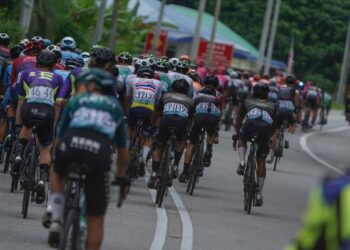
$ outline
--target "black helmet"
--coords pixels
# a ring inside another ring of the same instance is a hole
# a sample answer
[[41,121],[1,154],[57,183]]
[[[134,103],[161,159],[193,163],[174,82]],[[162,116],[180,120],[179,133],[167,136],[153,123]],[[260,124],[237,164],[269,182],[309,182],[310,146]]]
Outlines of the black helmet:
[[111,48],[100,47],[102,48],[97,48],[96,51],[91,54],[91,56],[95,58],[96,63],[99,65],[105,65],[105,64],[110,62],[114,63],[115,61],[115,55]]
[[38,65],[39,63],[39,65],[51,68],[56,64],[57,60],[56,54],[54,52],[46,50],[42,50],[37,54],[36,59]]
[[295,83],[295,77],[293,75],[289,75],[286,77],[286,81],[287,85],[294,85]]
[[176,71],[182,73],[186,74],[188,72],[189,66],[186,62],[182,61],[179,61],[176,66]]
[[269,86],[265,83],[259,82],[253,88],[253,96],[256,98],[266,100],[268,97],[269,90]]
[[133,59],[132,55],[128,52],[121,52],[118,56],[118,62],[121,63],[131,64],[133,60]]
[[204,79],[203,83],[205,84],[203,85],[208,85],[213,87],[216,88],[217,88],[219,84],[219,80],[217,76],[209,74],[210,75],[207,75]]
[[186,94],[188,92],[189,86],[188,82],[184,79],[178,79],[174,81],[172,85],[172,89],[175,93],[176,92],[183,94]]
[[9,38],[8,34],[4,33],[0,33],[0,44],[7,46],[10,44],[10,36]]
[[114,80],[111,74],[103,70],[96,68],[89,68],[89,69],[82,71],[80,75],[78,77],[76,82],[83,83],[87,84],[85,83],[93,82],[95,85],[97,90],[101,92],[102,94],[107,95],[113,95],[114,89]]
[[191,71],[187,73],[187,77],[188,76],[194,81],[198,81],[199,79],[199,75],[197,71],[193,70],[191,70]]
[[119,75],[119,67],[118,69],[117,65],[113,65],[112,70],[111,72],[113,76],[118,77]]
[[205,86],[204,88],[199,91],[199,93],[209,95],[216,96],[216,91],[214,87],[213,89],[213,87],[209,85],[210,86]]
[[148,66],[144,66],[146,67],[140,67],[137,71],[137,77],[141,78],[145,78],[145,77],[149,78],[153,78],[154,76],[154,72],[152,68]]
[[18,44],[16,45],[10,49],[10,54],[12,59],[14,59],[18,57],[19,57],[19,56],[24,49],[24,46],[20,44]]
[[71,70],[72,70],[78,67],[83,67],[84,65],[84,60],[80,58],[69,58],[65,60],[65,65],[66,69]]

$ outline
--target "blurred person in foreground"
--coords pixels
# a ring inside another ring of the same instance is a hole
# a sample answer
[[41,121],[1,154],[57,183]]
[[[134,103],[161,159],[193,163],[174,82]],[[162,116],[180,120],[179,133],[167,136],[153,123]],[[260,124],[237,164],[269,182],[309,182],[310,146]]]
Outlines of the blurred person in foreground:
[[345,175],[341,176],[325,178],[320,186],[311,192],[309,199],[309,203],[304,217],[303,226],[292,243],[285,248],[285,250],[350,250],[350,168],[348,168]]

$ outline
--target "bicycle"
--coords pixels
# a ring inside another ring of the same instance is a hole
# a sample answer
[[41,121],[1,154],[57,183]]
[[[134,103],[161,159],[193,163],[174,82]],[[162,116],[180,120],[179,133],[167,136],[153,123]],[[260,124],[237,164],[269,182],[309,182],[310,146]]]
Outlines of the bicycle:
[[192,160],[192,162],[190,166],[188,179],[187,184],[187,193],[189,193],[189,195],[193,195],[193,192],[196,185],[199,181],[199,178],[204,168],[203,164],[204,152],[204,146],[205,132],[204,128],[202,128],[199,135],[199,139],[194,148],[194,156]]
[[284,135],[287,128],[288,130],[288,123],[287,121],[283,121],[281,128],[278,130],[277,134],[277,138],[275,147],[274,152],[274,165],[273,170],[276,171],[277,163],[279,162],[283,155],[284,145]]
[[15,143],[17,136],[15,135],[19,134],[15,132],[17,131],[13,131],[13,132],[7,135],[4,141],[4,147],[2,151],[1,159],[1,163],[3,163],[4,164],[3,169],[3,173],[7,173],[9,169],[9,167],[11,163],[10,159],[14,149]]
[[36,188],[35,184],[39,181],[40,176],[40,172],[38,166],[39,150],[38,152],[37,142],[36,125],[33,129],[31,138],[27,145],[23,159],[22,168],[20,176],[20,182],[23,189],[22,212],[23,218],[27,218],[28,209],[29,205],[29,201],[33,202],[35,200]]
[[134,131],[133,137],[130,144],[129,149],[129,160],[128,175],[130,179],[131,183],[138,177],[138,172],[140,165],[140,161],[142,146],[142,136],[143,132],[144,118],[139,118],[136,124]]
[[172,127],[169,128],[170,133],[170,137],[167,142],[164,150],[160,167],[159,177],[157,186],[156,199],[156,203],[160,208],[162,205],[164,197],[167,193],[168,185],[169,187],[168,183],[172,181],[172,177],[173,175],[171,166],[172,156],[174,154],[176,145],[176,128]]
[[256,168],[257,170],[256,154],[258,146],[256,143],[258,136],[257,134],[254,134],[252,139],[251,140],[250,149],[248,157],[247,164],[245,169],[243,181],[244,201],[244,211],[246,211],[248,215],[249,214],[251,213],[251,209],[254,197],[256,192],[257,185]]
[[321,107],[319,119],[320,129],[321,131],[323,127],[327,122],[326,113],[325,107],[322,105]]
[[232,115],[233,111],[232,97],[230,96],[227,100],[227,102],[225,106],[225,111],[223,121],[224,126],[225,124],[225,131],[229,131],[231,126],[233,123]]

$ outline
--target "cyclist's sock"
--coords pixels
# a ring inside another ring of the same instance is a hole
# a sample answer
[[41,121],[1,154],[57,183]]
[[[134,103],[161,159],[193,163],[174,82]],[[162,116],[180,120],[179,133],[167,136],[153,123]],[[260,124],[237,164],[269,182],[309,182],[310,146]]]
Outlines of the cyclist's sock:
[[239,147],[238,149],[238,153],[240,161],[241,162],[245,162],[246,151],[246,147]]
[[9,117],[7,118],[8,124],[8,131],[10,134],[13,130],[15,121],[15,117]]
[[265,177],[258,177],[258,182],[259,190],[259,194],[262,195],[263,186],[264,186]]
[[175,165],[177,165],[178,166],[181,159],[183,153],[181,152],[175,152],[174,166]]
[[160,164],[160,162],[152,161],[152,172],[158,172]]
[[63,193],[53,192],[52,191],[51,197],[52,215],[52,221],[58,221],[61,223],[63,223],[63,218],[64,200],[65,198]]
[[144,161],[145,162],[149,153],[150,149],[150,147],[148,146],[143,146],[142,151],[142,161]]
[[208,151],[212,151],[212,149],[213,145],[211,144],[207,144],[207,151],[210,150]]

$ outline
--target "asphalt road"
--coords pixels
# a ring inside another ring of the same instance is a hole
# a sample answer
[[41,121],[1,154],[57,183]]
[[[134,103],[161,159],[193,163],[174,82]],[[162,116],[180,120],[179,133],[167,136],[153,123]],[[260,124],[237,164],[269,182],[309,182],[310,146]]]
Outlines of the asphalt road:
[[[294,235],[300,224],[300,219],[306,205],[308,191],[317,184],[322,176],[330,170],[319,162],[307,154],[300,145],[300,140],[303,135],[300,131],[292,137],[291,147],[285,154],[275,173],[269,164],[264,191],[264,206],[260,208],[253,207],[251,216],[243,212],[243,198],[242,177],[235,174],[238,157],[231,147],[231,133],[220,132],[220,144],[214,147],[214,154],[211,167],[206,169],[192,197],[188,196],[185,191],[185,186],[176,181],[169,194],[165,199],[164,208],[157,209],[152,201],[152,193],[146,188],[145,179],[137,179],[122,209],[116,209],[117,188],[113,188],[112,199],[107,213],[103,249],[187,249],[233,249],[244,250],[259,249],[268,250],[281,249]],[[44,205],[30,204],[28,219],[22,219],[20,214],[22,195],[20,191],[13,194],[9,192],[10,184],[10,175],[0,173],[0,250],[29,250],[50,249],[46,243],[48,231],[41,226],[41,216],[44,210]],[[306,145],[315,157],[339,169],[344,169],[349,161],[350,129],[335,131],[331,129],[348,126],[339,112],[333,112],[330,116],[328,125],[323,128],[323,132],[313,134],[307,138]],[[325,132],[330,129],[331,133]]]

